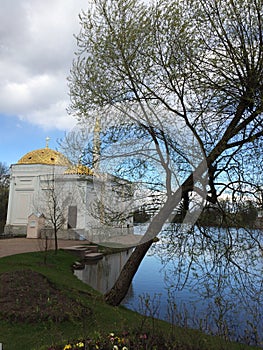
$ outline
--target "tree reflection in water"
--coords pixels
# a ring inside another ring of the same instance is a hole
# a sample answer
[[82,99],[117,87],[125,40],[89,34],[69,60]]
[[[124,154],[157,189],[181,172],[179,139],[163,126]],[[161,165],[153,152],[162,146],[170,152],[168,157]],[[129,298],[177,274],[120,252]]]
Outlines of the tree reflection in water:
[[[144,259],[134,279],[128,294],[122,304],[134,310],[150,315],[151,311],[146,312],[146,303],[151,302],[152,310],[156,310],[154,316],[167,320],[176,325],[198,328],[206,332],[220,335],[227,339],[258,345],[263,342],[263,322],[262,318],[263,310],[262,252],[260,242],[262,242],[262,232],[258,230],[248,231],[244,229],[238,229],[206,228],[205,232],[197,227],[191,229],[174,225],[166,228],[163,232],[158,243],[154,245],[149,253]],[[103,293],[109,289],[118,275],[122,266],[129,256],[131,251],[105,257],[95,265],[88,265],[83,272],[77,271],[78,277]]]

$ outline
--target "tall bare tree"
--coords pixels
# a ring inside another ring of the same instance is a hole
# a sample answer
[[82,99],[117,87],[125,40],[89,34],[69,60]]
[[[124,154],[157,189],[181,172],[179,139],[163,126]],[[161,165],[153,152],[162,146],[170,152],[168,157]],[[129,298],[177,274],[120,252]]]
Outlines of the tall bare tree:
[[65,188],[63,181],[63,175],[59,174],[55,174],[55,172],[46,176],[42,181],[41,186],[41,194],[39,198],[35,210],[44,215],[45,219],[45,229],[53,231],[51,238],[55,237],[54,238],[55,248],[56,253],[58,249],[58,233],[63,227],[65,225],[68,206],[70,205],[70,198],[67,192],[69,188]]
[[[263,133],[262,124],[263,100],[263,42],[262,19],[263,5],[261,0],[213,0],[196,2],[191,0],[176,1],[162,0],[151,3],[135,0],[96,0],[90,10],[80,15],[81,30],[77,38],[79,50],[74,61],[69,79],[71,102],[70,112],[88,123],[94,120],[97,113],[101,114],[101,124],[115,125],[116,131],[124,124],[136,126],[154,147],[154,151],[148,151],[147,155],[152,159],[158,157],[158,163],[164,171],[166,198],[149,226],[143,240],[130,257],[114,287],[106,296],[107,302],[114,305],[119,304],[127,292],[130,283],[141,261],[151,245],[154,237],[160,232],[164,223],[181,201],[188,213],[191,201],[190,193],[196,192],[210,202],[215,204],[221,192],[228,187],[227,182],[233,168],[233,161],[257,143],[259,152],[262,151],[261,137]],[[191,173],[183,178],[178,188],[172,188],[173,171],[171,165],[171,155],[179,154],[191,168]],[[190,138],[194,138],[194,146],[189,147],[190,157],[175,143],[178,129],[189,131],[189,139],[185,138],[185,144],[190,143]],[[208,175],[208,186],[203,182],[206,171]],[[196,148],[198,150],[196,158],[194,156]],[[204,190],[208,187],[208,193]]]

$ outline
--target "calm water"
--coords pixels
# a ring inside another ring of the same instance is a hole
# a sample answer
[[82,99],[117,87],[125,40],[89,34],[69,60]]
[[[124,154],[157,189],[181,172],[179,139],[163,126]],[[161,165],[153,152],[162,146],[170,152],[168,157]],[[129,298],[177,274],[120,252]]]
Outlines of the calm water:
[[[256,344],[263,342],[263,324],[262,277],[245,278],[240,275],[241,281],[235,278],[237,273],[230,269],[228,276],[226,270],[222,271],[218,267],[211,264],[205,267],[205,278],[204,274],[204,267],[199,266],[188,269],[188,277],[185,283],[185,276],[186,270],[181,265],[181,258],[175,255],[168,260],[162,258],[167,255],[161,242],[144,258],[133,280],[132,285],[123,303],[127,307],[143,314],[160,318],[179,325],[202,329],[204,331],[215,334],[226,335],[231,339]],[[111,288],[132,251],[119,253],[105,257],[96,264],[92,265],[86,265],[84,270],[76,271],[76,275],[94,288],[104,293]],[[262,259],[255,266],[262,267]],[[150,303],[150,309],[145,306]]]
[[[237,297],[239,293],[236,289],[232,294],[231,291],[226,289],[224,294],[214,294],[210,297],[204,297],[202,291],[203,287],[197,288],[190,275],[189,280],[181,290],[176,288],[167,282],[166,274],[174,264],[168,264],[164,267],[159,258],[155,256],[146,256],[135,276],[131,288],[122,304],[131,309],[147,315],[163,319],[178,325],[200,329],[209,333],[216,334],[223,336],[227,335],[232,340],[251,342],[245,339],[249,338],[253,344],[263,341],[263,311],[262,296],[259,301],[249,296],[249,302],[241,302],[241,298]],[[150,302],[150,308],[156,312],[152,315],[146,308],[146,300]],[[253,329],[255,324],[257,335]],[[169,280],[171,283],[171,275]]]
[[114,284],[120,273],[121,269],[131,254],[133,249],[130,250],[115,254],[108,255],[104,256],[101,260],[97,261],[97,263],[87,264],[83,270],[75,270],[75,275],[84,282],[102,293],[104,293],[111,289]]

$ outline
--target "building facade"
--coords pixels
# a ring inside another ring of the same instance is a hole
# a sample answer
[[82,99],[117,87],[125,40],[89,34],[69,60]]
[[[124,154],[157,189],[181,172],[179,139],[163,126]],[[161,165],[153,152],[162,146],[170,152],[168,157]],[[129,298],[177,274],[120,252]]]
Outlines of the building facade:
[[[5,230],[5,235],[26,235],[30,238],[39,238],[43,232],[47,232],[51,235],[55,225],[59,225],[58,237],[69,239],[88,239],[92,241],[102,241],[112,236],[131,233],[133,223],[128,204],[131,198],[130,184],[124,181],[118,181],[112,176],[105,174],[94,174],[92,170],[83,165],[73,166],[63,154],[52,149],[48,147],[27,153],[15,164],[11,165],[10,178],[10,186],[8,208]],[[32,234],[38,216],[44,223],[41,230]]]

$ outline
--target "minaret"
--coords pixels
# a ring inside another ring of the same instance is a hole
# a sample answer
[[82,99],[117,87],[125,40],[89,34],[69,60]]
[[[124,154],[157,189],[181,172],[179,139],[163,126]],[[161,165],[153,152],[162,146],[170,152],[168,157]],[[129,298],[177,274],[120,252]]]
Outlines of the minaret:
[[94,170],[98,170],[99,169],[99,165],[101,149],[100,131],[101,129],[101,120],[99,116],[97,116],[95,122],[93,138],[93,153],[92,166]]

